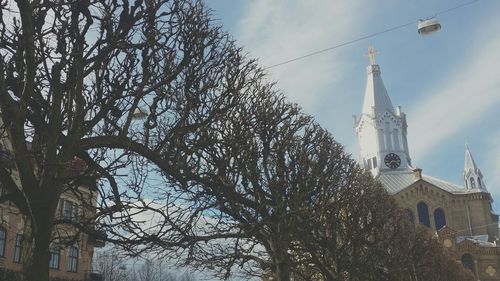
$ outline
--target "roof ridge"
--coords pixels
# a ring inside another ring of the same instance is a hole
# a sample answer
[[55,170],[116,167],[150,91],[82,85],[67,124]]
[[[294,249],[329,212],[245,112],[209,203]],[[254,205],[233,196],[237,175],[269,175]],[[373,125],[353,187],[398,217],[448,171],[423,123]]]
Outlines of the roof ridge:
[[461,188],[466,188],[463,186],[449,181],[434,177],[435,176],[426,175],[424,174],[421,176],[425,177],[441,182],[449,184],[454,185]]
[[[389,193],[394,194],[399,192],[418,181],[414,176],[413,172],[407,171],[399,171],[401,172],[389,173],[381,173],[377,178],[380,180],[384,187]],[[440,179],[427,175],[423,175],[421,179],[433,185],[442,190],[451,193],[460,193],[466,191],[465,187]]]

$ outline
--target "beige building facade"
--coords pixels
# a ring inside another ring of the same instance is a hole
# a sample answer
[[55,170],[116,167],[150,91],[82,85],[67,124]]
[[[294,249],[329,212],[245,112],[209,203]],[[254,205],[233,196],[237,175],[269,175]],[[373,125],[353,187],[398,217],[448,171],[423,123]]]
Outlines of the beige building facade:
[[[56,219],[59,223],[54,227],[53,236],[50,252],[49,273],[51,278],[55,278],[59,280],[86,281],[102,281],[102,276],[98,273],[92,271],[92,259],[95,247],[104,247],[103,234],[98,232],[88,232],[79,231],[71,224],[90,220],[95,213],[96,193],[95,181],[90,180],[86,182],[82,181],[75,190],[69,190],[62,194],[57,210]],[[25,246],[22,242],[25,229],[22,216],[17,208],[8,201],[1,201],[0,208],[0,280],[14,280],[22,269],[22,253]],[[0,161],[2,165],[8,165],[12,160],[9,153],[10,146],[4,139],[0,144]],[[72,164],[76,173],[81,173],[85,167],[82,160],[76,158]],[[18,178],[16,169],[12,169],[12,178]],[[0,183],[0,194],[4,194],[5,190]],[[93,233],[92,236],[86,233]]]
[[482,174],[472,155],[470,148],[466,144],[462,185],[452,183],[424,174],[421,169],[412,164],[407,137],[408,127],[406,117],[399,106],[394,108],[382,80],[380,67],[375,62],[373,50],[370,46],[369,51],[371,64],[367,67],[367,81],[361,117],[355,119],[355,129],[359,145],[359,163],[377,178],[405,211],[407,218],[416,224],[421,224],[435,231],[443,245],[452,251],[458,261],[471,270],[479,281],[500,280],[500,257],[499,230],[499,217],[492,209],[493,200],[485,185]]

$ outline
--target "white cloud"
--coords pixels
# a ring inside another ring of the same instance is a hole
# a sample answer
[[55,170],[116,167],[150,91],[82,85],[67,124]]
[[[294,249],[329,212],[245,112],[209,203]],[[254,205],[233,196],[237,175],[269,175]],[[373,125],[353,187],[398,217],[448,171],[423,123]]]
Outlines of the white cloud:
[[487,142],[487,147],[486,151],[489,152],[486,154],[485,169],[480,168],[483,172],[487,189],[497,198],[500,196],[500,144],[500,130],[492,134],[489,138]]
[[430,90],[433,94],[427,99],[414,105],[408,114],[411,121],[411,134],[412,154],[422,159],[441,143],[452,136],[460,130],[479,121],[481,117],[500,103],[500,78],[500,69],[498,65],[500,58],[500,38],[494,37],[489,43],[476,51],[474,56],[468,59],[459,69],[453,77],[443,77],[440,81],[446,81],[445,85]]
[[[246,12],[239,24],[238,41],[250,52],[250,56],[259,58],[262,65],[269,66],[327,47],[337,44],[351,38],[350,34],[362,25],[359,18],[353,16],[361,5],[361,1],[338,1],[322,0],[318,1],[284,0],[269,1],[265,0],[258,0],[248,4]],[[271,79],[278,81],[278,86],[293,102],[297,102],[308,111],[325,95],[324,87],[342,75],[342,64],[347,62],[341,59],[339,52],[328,52],[328,53],[308,58],[300,63],[292,63],[274,68],[269,70]]]

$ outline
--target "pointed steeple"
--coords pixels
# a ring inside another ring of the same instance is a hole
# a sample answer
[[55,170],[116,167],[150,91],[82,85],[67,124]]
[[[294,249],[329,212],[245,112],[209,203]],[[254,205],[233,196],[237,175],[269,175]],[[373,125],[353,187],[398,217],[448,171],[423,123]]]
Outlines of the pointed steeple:
[[466,144],[465,155],[464,168],[463,177],[465,186],[468,190],[473,191],[477,191],[479,190],[487,192],[483,179],[481,171],[477,166],[474,160],[468,144]]
[[368,49],[368,54],[370,58],[370,64],[367,68],[367,80],[361,118],[355,118],[355,128],[359,146],[359,162],[365,169],[370,171],[375,177],[381,173],[389,173],[412,169],[407,140],[407,126],[406,117],[400,107],[394,108],[381,77],[379,65],[375,61],[375,52],[371,46]]
[[466,142],[465,147],[466,148],[465,152],[464,171],[471,170],[477,170],[477,166],[474,160],[471,152],[469,147],[467,143]]
[[375,52],[372,46],[369,46],[368,50],[368,54],[370,58],[370,64],[367,68],[367,72],[368,76],[366,86],[362,113],[365,114],[371,115],[375,112],[380,114],[388,110],[393,112],[394,110],[393,106],[384,84],[382,80],[381,75],[380,66],[375,63]]

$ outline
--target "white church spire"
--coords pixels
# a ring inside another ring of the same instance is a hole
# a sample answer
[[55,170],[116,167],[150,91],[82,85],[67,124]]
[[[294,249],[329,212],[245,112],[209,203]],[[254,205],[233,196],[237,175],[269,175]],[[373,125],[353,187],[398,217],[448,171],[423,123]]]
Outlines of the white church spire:
[[381,77],[381,73],[380,68],[375,62],[375,52],[372,46],[369,46],[368,50],[368,54],[370,58],[370,64],[367,68],[367,72],[368,76],[366,85],[365,92],[363,107],[363,114],[372,114],[375,112],[380,113],[386,110],[393,111],[394,109],[391,101]]
[[412,169],[408,148],[407,139],[407,126],[405,114],[401,112],[400,107],[394,108],[381,77],[381,73],[379,65],[375,61],[375,52],[371,46],[368,49],[368,54],[370,58],[370,64],[367,68],[367,80],[361,117],[355,120],[355,128],[358,139],[359,149],[360,164],[376,176],[380,173]]
[[483,178],[481,171],[477,166],[474,160],[468,144],[464,145],[466,146],[465,153],[464,170],[463,174],[464,182],[466,189],[472,191],[476,191],[478,190],[487,192],[486,187],[484,183]]

